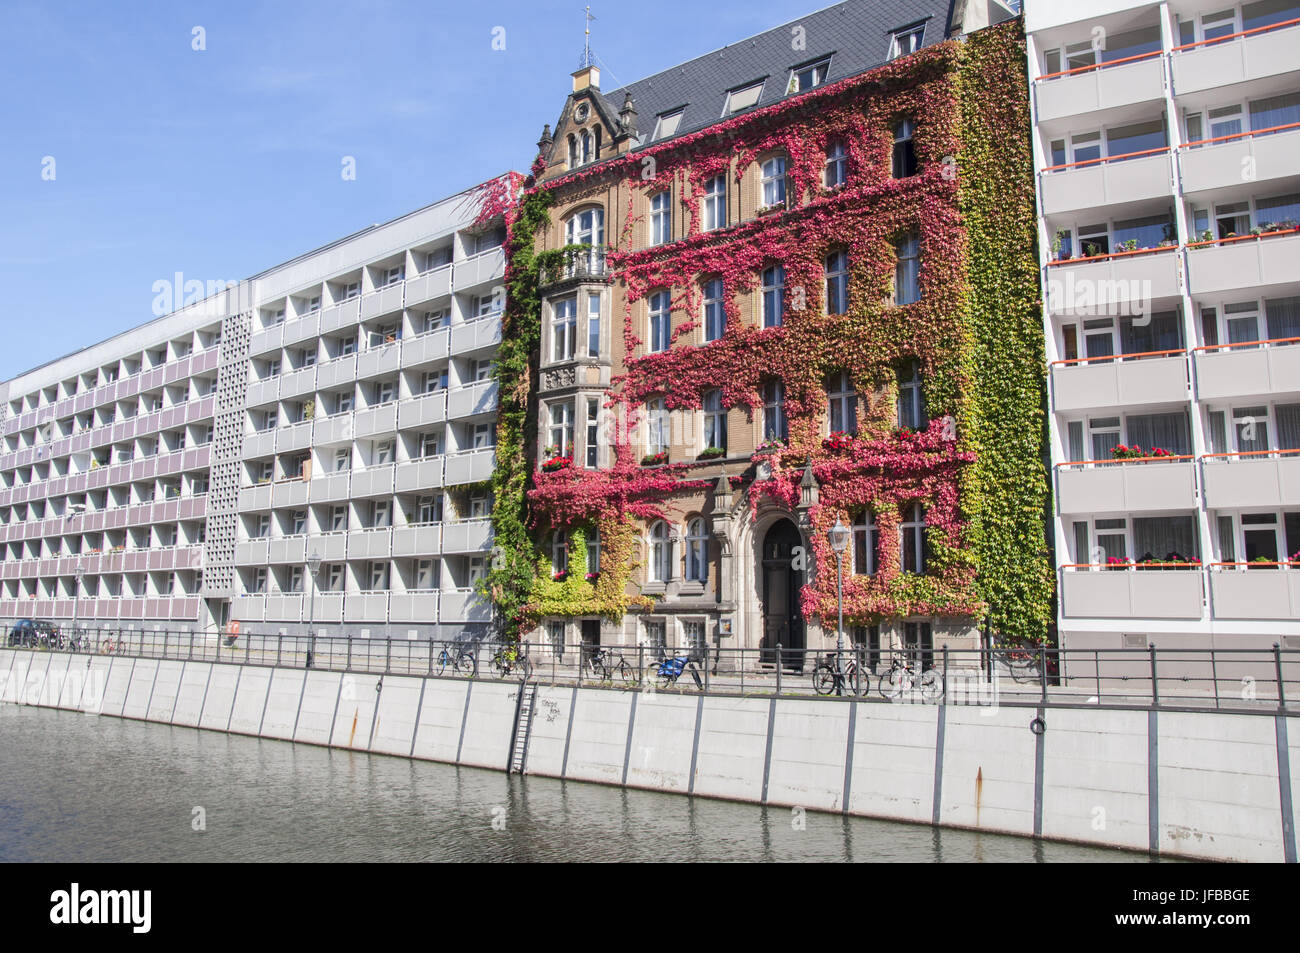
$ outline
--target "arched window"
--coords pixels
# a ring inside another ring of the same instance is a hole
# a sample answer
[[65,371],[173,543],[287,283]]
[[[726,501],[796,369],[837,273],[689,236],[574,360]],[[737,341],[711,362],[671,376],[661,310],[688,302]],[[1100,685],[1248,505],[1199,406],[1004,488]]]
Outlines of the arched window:
[[857,515],[852,526],[853,540],[853,573],[861,575],[874,575],[876,567],[876,554],[878,546],[878,531],[874,514],[869,508]]
[[726,413],[723,407],[721,390],[715,389],[704,393],[702,400],[702,405],[704,417],[704,443],[706,449],[725,449],[727,444]]
[[705,521],[698,517],[689,521],[687,525],[686,552],[686,580],[703,583],[707,581],[708,571],[708,537],[705,527]]
[[593,139],[589,130],[584,129],[581,133],[581,163],[585,165],[593,160]]
[[827,149],[825,161],[824,183],[827,188],[835,188],[844,184],[847,180],[848,152],[843,142],[835,141]]
[[763,327],[767,328],[781,326],[783,322],[784,310],[784,290],[785,270],[783,265],[777,264],[763,270],[761,274],[762,312]]
[[904,511],[904,520],[900,526],[900,544],[901,568],[904,573],[925,574],[928,554],[925,536],[925,511],[920,502],[909,504]]
[[568,137],[568,169],[576,168],[578,164],[578,146],[576,137],[571,134]]
[[856,413],[857,409],[857,395],[847,371],[841,371],[831,374],[827,381],[829,430],[833,433],[837,432],[856,433],[857,427]]
[[784,156],[774,156],[761,164],[762,202],[765,208],[784,206],[786,201],[786,160]]
[[591,246],[585,263],[588,271],[596,275],[603,271],[604,249],[604,216],[602,208],[596,207],[582,210],[569,218],[566,224],[566,243],[572,245],[578,244]]
[[661,352],[669,349],[671,337],[671,298],[668,290],[662,290],[651,294],[649,298],[649,351],[654,352]]
[[704,196],[701,201],[702,231],[708,231],[724,227],[727,223],[726,204],[726,175],[718,175],[709,180],[705,186]]
[[848,309],[848,259],[846,251],[836,251],[828,255],[825,260],[825,313],[829,315],[837,315],[846,313]]
[[650,222],[651,226],[650,245],[656,245],[665,244],[671,240],[671,196],[669,191],[665,190],[654,195],[650,202]]
[[671,580],[671,543],[669,529],[667,523],[663,521],[659,521],[651,526],[649,549],[650,577],[651,581],[665,583]]
[[725,331],[726,317],[724,302],[724,282],[720,279],[706,280],[702,285],[704,338],[706,342],[721,339]]

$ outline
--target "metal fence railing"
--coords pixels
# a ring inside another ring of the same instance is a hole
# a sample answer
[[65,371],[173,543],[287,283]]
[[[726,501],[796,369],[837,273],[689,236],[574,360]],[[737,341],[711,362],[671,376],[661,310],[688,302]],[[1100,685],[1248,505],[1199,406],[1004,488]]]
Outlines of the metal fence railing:
[[848,646],[838,658],[835,651],[770,646],[764,648],[680,647],[525,642],[512,648],[488,641],[413,639],[126,629],[101,625],[40,630],[2,621],[3,646],[34,653],[51,652],[318,669],[324,671],[484,679],[518,679],[526,676],[545,683],[602,686],[616,689],[750,695],[816,695],[926,704],[1093,705],[1107,707],[1213,709],[1267,713],[1300,711],[1300,650],[1273,647],[1245,649],[1131,648],[1112,649],[897,647]]

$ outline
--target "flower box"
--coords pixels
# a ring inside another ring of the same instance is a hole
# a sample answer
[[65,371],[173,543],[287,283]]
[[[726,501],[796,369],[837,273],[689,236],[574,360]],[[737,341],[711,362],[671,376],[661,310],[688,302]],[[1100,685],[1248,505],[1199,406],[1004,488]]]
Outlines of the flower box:
[[753,455],[754,457],[770,455],[780,452],[786,449],[787,445],[785,441],[778,438],[766,441],[759,445],[754,451]]
[[640,466],[656,466],[668,463],[668,451],[660,451],[662,452],[644,455],[640,462]]
[[563,582],[567,580],[569,572],[565,571],[553,573],[553,580],[557,582]]
[[726,455],[726,449],[721,447],[710,447],[703,450],[698,456],[698,460],[710,460],[720,458]]
[[847,432],[841,431],[834,431],[821,441],[824,449],[832,451],[844,451],[850,449],[853,443],[853,436]]
[[1146,451],[1139,445],[1130,446],[1119,445],[1112,449],[1112,459],[1117,460],[1127,460],[1161,458],[1167,458],[1175,455],[1163,448],[1152,448]]
[[597,582],[600,576],[600,572],[590,572],[585,574],[586,581],[593,583]]
[[542,462],[541,469],[545,472],[554,472],[569,468],[573,466],[573,456],[554,456]]

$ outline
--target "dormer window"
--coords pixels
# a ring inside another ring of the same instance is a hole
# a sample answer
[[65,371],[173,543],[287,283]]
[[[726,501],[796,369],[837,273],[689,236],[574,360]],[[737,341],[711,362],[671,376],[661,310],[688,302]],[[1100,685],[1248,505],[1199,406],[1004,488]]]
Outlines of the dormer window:
[[656,140],[668,138],[676,134],[678,128],[684,112],[684,106],[674,111],[659,115],[651,139]]
[[821,85],[825,82],[829,65],[829,58],[810,64],[792,68],[787,88],[787,95],[805,91]]
[[726,102],[724,106],[723,115],[733,114],[756,105],[763,89],[764,80],[753,84],[733,90],[728,92]]
[[918,51],[922,44],[925,24],[923,22],[895,30],[892,35],[888,57],[891,60]]

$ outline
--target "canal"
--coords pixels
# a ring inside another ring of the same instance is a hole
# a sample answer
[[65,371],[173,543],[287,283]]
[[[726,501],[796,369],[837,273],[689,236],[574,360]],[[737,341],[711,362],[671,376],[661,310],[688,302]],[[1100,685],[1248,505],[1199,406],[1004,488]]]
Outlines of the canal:
[[1146,862],[1141,854],[924,826],[773,808],[495,772],[53,710],[0,704],[0,861],[65,862],[192,861],[599,861]]

